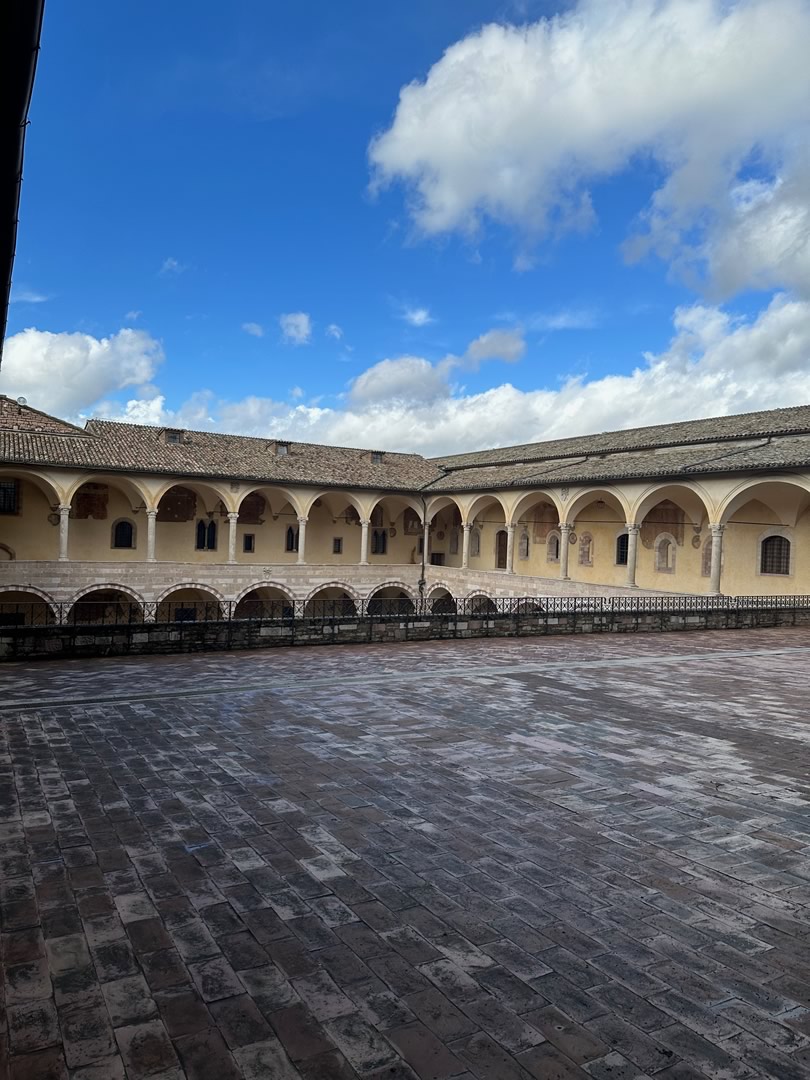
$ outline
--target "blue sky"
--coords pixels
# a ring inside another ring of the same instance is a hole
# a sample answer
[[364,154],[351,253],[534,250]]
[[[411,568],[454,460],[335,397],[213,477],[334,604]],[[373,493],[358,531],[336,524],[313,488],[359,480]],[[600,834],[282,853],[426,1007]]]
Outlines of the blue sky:
[[[338,442],[375,440],[428,452],[792,403],[797,394],[808,400],[808,160],[799,150],[810,98],[799,45],[810,24],[804,0],[744,1],[734,13],[712,0],[589,0],[578,5],[426,2],[280,5],[245,0],[232,6],[177,2],[49,4],[31,114],[7,356],[0,388],[65,416],[107,415]],[[746,40],[770,34],[756,62],[748,65]],[[781,360],[763,372],[763,338]],[[761,108],[764,86],[775,100]]]

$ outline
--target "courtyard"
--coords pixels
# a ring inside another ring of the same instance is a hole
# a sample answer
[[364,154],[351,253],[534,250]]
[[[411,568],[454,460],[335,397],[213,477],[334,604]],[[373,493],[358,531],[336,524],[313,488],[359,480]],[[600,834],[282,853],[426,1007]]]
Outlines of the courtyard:
[[18,1080],[231,1080],[463,1078],[467,1080],[810,1077],[810,791],[807,701],[810,630],[780,629],[363,646],[7,665],[0,672],[0,905],[7,1035],[0,1035],[0,1076]]

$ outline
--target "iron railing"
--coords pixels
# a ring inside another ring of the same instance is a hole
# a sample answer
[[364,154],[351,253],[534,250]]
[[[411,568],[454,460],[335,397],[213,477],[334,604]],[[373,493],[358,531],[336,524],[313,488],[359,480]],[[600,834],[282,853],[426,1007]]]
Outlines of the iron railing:
[[65,625],[84,628],[105,625],[135,626],[144,624],[241,623],[345,622],[355,620],[419,620],[443,618],[497,619],[510,617],[541,618],[587,614],[606,616],[622,613],[642,615],[660,613],[699,615],[719,610],[734,611],[801,609],[810,608],[810,595],[717,597],[688,595],[630,596],[548,596],[516,598],[475,596],[464,598],[440,597],[417,600],[373,598],[357,602],[347,599],[216,601],[164,601],[147,603],[81,600],[75,603],[4,603],[0,593],[0,630],[24,626]]

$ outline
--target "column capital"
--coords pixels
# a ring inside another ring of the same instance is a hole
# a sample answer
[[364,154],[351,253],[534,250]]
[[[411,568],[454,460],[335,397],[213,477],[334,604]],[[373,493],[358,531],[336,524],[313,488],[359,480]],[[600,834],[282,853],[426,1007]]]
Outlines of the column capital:
[[366,528],[369,527],[371,523],[370,519],[364,519],[362,518],[358,520],[361,526]]
[[724,531],[726,527],[724,523],[710,523],[710,529],[712,536],[721,535]]
[[565,522],[561,522],[559,525],[560,531],[566,533],[570,533],[574,526],[570,523]]
[[507,523],[507,528],[509,532],[513,532],[516,530],[517,524],[516,522],[512,521]]
[[71,509],[71,504],[59,504],[58,509],[59,513],[64,516],[70,513]]
[[229,522],[234,523],[238,522],[239,514],[238,512],[230,512],[226,515]]
[[628,522],[626,526],[628,534],[638,534],[640,530],[640,525],[636,523],[632,523]]
[[473,523],[471,522],[463,522],[462,527],[463,531],[468,532],[472,531]]
[[297,520],[298,520],[299,525],[306,525],[308,520],[308,517],[304,516],[299,516]]
[[147,518],[156,518],[158,511],[157,509],[146,509],[145,511]]

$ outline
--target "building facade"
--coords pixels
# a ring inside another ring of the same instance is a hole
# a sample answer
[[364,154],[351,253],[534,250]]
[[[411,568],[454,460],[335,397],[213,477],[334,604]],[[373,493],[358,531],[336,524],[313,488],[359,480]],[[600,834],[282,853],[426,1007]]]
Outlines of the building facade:
[[629,591],[733,595],[810,593],[810,406],[660,426],[428,459],[414,455],[93,421],[81,429],[5,397],[0,400],[0,613],[19,612],[28,600],[62,606],[161,603],[166,613],[227,601],[247,607],[268,601],[338,599],[350,606],[372,597],[393,598],[602,594]]

